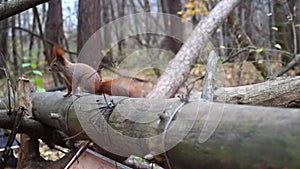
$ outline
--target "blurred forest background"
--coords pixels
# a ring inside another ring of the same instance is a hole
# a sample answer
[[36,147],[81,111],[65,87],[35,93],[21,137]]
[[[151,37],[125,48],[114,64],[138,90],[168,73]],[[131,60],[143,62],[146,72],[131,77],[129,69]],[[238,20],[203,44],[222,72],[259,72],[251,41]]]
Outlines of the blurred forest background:
[[[64,48],[70,60],[76,62],[78,53],[91,35],[100,28],[113,21],[124,16],[144,12],[159,12],[168,13],[180,17],[183,25],[168,23],[169,31],[184,30],[184,23],[189,22],[195,25],[212,10],[219,0],[120,0],[113,1],[107,0],[52,0],[34,8],[0,21],[0,67],[5,68],[12,80],[23,75],[30,77],[35,83],[39,92],[62,83],[61,79],[47,70],[51,57],[51,48],[55,43]],[[216,31],[211,39],[214,46],[221,59],[220,64],[222,65],[226,80],[221,82],[223,86],[236,86],[260,82],[272,77],[287,75],[300,75],[299,67],[288,68],[286,72],[281,70],[289,64],[300,51],[300,4],[299,0],[248,0],[241,3],[231,14],[224,24]],[[105,67],[115,68],[128,54],[127,48],[135,49],[158,48],[168,50],[174,54],[166,58],[166,62],[172,58],[182,45],[178,40],[168,37],[153,35],[142,35],[121,41],[109,50],[102,62]],[[198,81],[198,86],[201,86],[201,77],[204,76],[205,68],[203,61],[199,60],[191,71],[189,81]],[[150,81],[152,86],[161,72],[154,69],[139,76]],[[108,42],[114,36],[122,36],[112,32],[104,37]],[[0,71],[0,79],[6,76],[4,71]],[[138,21],[132,21],[137,25],[142,24]],[[6,83],[1,82],[2,89]],[[0,0],[1,4],[8,0]],[[125,69],[135,69],[129,66]],[[131,63],[132,66],[140,63]],[[162,59],[158,55],[156,59]]]

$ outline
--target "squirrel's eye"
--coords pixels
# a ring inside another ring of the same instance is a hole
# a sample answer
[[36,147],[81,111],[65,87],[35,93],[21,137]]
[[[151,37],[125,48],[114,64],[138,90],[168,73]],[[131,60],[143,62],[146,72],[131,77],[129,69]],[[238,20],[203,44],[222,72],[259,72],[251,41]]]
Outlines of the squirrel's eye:
[[56,67],[57,65],[57,63],[55,63],[52,65]]

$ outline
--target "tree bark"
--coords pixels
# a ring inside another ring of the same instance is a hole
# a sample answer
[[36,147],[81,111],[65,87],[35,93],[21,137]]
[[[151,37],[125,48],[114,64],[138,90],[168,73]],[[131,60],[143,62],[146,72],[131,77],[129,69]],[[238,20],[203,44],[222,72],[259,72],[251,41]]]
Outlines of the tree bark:
[[[0,42],[0,67],[2,68],[6,68],[6,62],[5,62],[8,58],[8,42],[7,44],[8,30],[9,25],[8,23],[8,19],[3,19],[5,20],[0,21],[0,37],[1,41]],[[1,79],[5,77],[5,72],[2,70],[0,70],[0,79]],[[2,0],[0,0],[0,5],[2,2]]]
[[89,39],[91,35],[97,31],[100,27],[100,1],[98,0],[79,0],[79,5],[78,24],[78,32],[77,49],[78,53],[79,53],[85,42]]
[[195,29],[177,54],[174,59],[171,60],[165,70],[163,75],[159,78],[157,83],[154,87],[152,91],[146,96],[149,98],[168,98],[174,96],[182,83],[186,80],[189,74],[192,65],[194,65],[201,51],[205,48],[207,43],[209,42],[209,38],[227,17],[230,13],[240,2],[240,0],[224,0],[219,2],[215,8],[204,18],[198,24]]
[[[294,22],[295,24],[299,24],[300,22],[300,2],[298,1],[296,1],[295,4],[294,9],[293,7],[294,11]],[[296,28],[296,37],[293,37],[297,39],[297,46],[298,44],[297,49],[297,53],[300,53],[300,31],[299,26],[297,30]]]
[[[46,39],[63,48],[63,39],[64,35],[63,28],[63,23],[62,8],[62,4],[61,0],[51,0],[49,3],[49,7],[47,15],[47,19],[45,29],[45,33]],[[52,73],[52,75],[54,82],[55,86],[59,85],[58,84],[58,79],[60,83],[63,83],[63,79],[59,74],[57,75],[56,73]],[[44,49],[46,50],[50,50],[46,52],[52,56],[52,45],[47,44],[47,48]],[[50,64],[50,62],[47,63]]]
[[300,75],[295,77],[283,77],[277,78],[273,80],[269,80],[265,82],[252,85],[241,86],[237,87],[232,87],[220,88],[214,91],[214,102],[222,102],[238,104],[258,105],[265,106],[269,106],[292,107],[300,107],[300,101],[299,103],[300,93]]
[[[45,30],[46,39],[51,40],[49,41],[53,42],[61,47],[63,47],[63,24],[62,11],[62,7],[61,0],[53,0],[49,1],[49,9],[48,9],[46,25]],[[51,49],[51,47],[47,48],[50,49]]]
[[38,5],[46,2],[50,0],[19,0],[17,1],[10,1],[3,3],[0,4],[0,20],[2,20],[16,14],[21,12]]

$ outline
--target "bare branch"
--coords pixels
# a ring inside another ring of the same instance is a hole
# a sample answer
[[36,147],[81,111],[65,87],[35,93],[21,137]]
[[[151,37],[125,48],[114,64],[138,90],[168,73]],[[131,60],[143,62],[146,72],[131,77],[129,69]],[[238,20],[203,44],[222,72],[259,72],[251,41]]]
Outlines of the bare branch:
[[274,77],[277,77],[281,76],[289,70],[298,64],[299,64],[300,58],[300,54],[297,54],[291,62],[290,62],[284,67],[279,71],[274,74]]
[[50,0],[19,0],[17,1],[10,1],[3,3],[0,4],[0,20],[2,20],[11,16],[19,13],[33,7],[46,2]]

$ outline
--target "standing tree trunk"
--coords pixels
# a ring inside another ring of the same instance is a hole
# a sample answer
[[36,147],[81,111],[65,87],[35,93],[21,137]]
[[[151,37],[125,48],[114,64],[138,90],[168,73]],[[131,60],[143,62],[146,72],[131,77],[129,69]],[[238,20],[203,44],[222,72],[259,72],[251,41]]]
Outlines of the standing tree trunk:
[[100,27],[100,0],[79,0],[79,5],[78,24],[78,32],[77,49],[78,53],[79,53],[84,44],[89,38],[92,34],[96,32]]
[[[12,56],[13,60],[12,62],[13,64],[12,69],[13,73],[11,73],[15,76],[17,76],[19,74],[18,71],[18,59],[17,46],[16,42],[17,42],[16,34],[16,30],[14,28],[16,25],[15,21],[16,19],[14,15],[11,19],[11,23],[12,27],[11,32],[12,50]],[[14,81],[13,83],[15,83]]]
[[[64,38],[63,27],[62,9],[62,5],[61,0],[53,0],[49,1],[49,8],[48,10],[46,23],[45,30],[46,39],[60,46],[61,47],[63,47],[63,36]],[[53,74],[54,84],[57,85],[58,83],[58,79],[56,74]],[[46,49],[51,51],[47,52],[52,55],[52,47],[49,45]],[[59,78],[60,83],[63,83],[63,78]]]
[[[106,0],[102,0],[102,20],[104,25],[108,24],[110,21],[115,19],[113,9],[113,2],[110,2]],[[103,64],[112,66],[113,58],[112,54],[112,50],[109,50],[103,58],[101,62]],[[103,34],[105,43],[106,42],[111,42],[111,34],[105,34],[107,33]],[[111,10],[111,19],[109,14],[110,13]]]
[[[177,12],[181,10],[181,1],[179,0],[161,0],[162,11],[163,13],[167,13],[173,15],[177,15]],[[181,42],[177,41],[172,37],[165,37],[160,44],[160,47],[163,48],[170,50],[175,54],[178,52],[182,44]],[[170,33],[172,35],[176,34],[177,35],[182,35],[183,29],[183,25],[174,25],[177,23],[172,22],[173,20],[169,17],[167,18],[166,16],[165,21],[166,27],[169,27]]]
[[[46,23],[45,32],[46,38],[52,42],[60,46],[61,48],[63,45],[63,24],[62,11],[62,7],[61,0],[53,0],[49,1],[49,7],[47,15],[47,19]],[[50,47],[47,49],[51,49]]]
[[[295,8],[294,15],[294,19],[295,19],[294,21],[295,25],[298,25],[300,24],[300,1],[296,1],[295,3],[294,10]],[[298,26],[298,30],[296,27],[296,31],[297,45],[297,53],[300,53],[300,30],[299,26]]]
[[[5,63],[5,62],[8,58],[7,44],[8,28],[8,19],[3,19],[5,20],[0,21],[0,67],[3,68],[6,66]],[[4,77],[5,77],[5,75],[4,71],[0,70],[0,79]],[[4,0],[0,0],[0,3],[4,2],[2,1]]]
[[[288,15],[288,9],[285,8],[285,4],[283,4],[288,2],[274,1],[276,2],[274,5],[274,12],[276,13],[275,22],[275,27],[278,28],[276,35],[276,44],[278,44],[280,45],[282,50],[289,51],[287,52],[293,53],[293,45],[291,28],[287,17]],[[292,58],[282,55],[282,61],[284,65],[285,65],[290,62]]]

